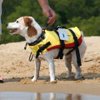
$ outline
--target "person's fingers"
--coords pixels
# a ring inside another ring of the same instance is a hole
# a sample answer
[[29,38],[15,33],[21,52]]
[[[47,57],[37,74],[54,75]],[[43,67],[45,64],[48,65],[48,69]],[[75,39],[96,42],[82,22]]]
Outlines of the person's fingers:
[[54,24],[55,20],[56,20],[56,16],[55,12],[51,9],[50,8],[49,13],[48,24],[50,25]]
[[43,11],[44,15],[48,17],[48,22],[46,22],[50,25],[54,24],[54,23],[56,19],[56,13],[50,8],[48,9],[43,9]]
[[54,24],[54,23],[56,19],[53,17],[49,17],[48,22],[46,22],[50,25]]

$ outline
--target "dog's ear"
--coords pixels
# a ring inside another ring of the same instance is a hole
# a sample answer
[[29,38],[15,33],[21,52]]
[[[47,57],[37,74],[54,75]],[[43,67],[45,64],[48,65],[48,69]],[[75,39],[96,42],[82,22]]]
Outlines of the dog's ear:
[[28,28],[27,32],[29,37],[31,37],[37,35],[37,31],[34,27],[33,25],[32,27],[33,20],[29,17],[25,16],[27,17],[24,17],[24,20],[25,24]]

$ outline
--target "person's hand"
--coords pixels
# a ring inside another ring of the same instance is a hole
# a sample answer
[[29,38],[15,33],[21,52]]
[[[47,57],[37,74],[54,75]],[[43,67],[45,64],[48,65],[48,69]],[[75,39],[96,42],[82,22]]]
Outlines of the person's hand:
[[43,9],[43,12],[46,17],[48,17],[48,22],[46,23],[50,25],[54,24],[55,20],[56,22],[56,14],[52,8],[48,7],[47,7]]

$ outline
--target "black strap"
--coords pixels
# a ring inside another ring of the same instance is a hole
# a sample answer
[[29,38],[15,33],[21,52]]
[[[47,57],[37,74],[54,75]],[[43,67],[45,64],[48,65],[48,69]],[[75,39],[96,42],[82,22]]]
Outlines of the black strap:
[[47,43],[40,47],[37,52],[36,57],[37,59],[40,54],[41,52],[42,54],[42,50],[43,51],[52,44],[49,42],[47,42]]
[[[41,53],[43,53],[41,52],[47,48],[47,47],[51,45],[50,41],[49,43],[48,41],[46,44],[39,48],[36,54],[36,57],[37,59],[40,54]],[[31,51],[29,58],[29,61],[32,61],[33,57],[33,55]]]
[[33,41],[35,42],[27,43],[29,46],[33,46],[37,44],[43,40],[45,38],[44,33],[45,33],[43,29],[43,32],[41,34],[37,39],[38,40]]
[[78,39],[77,38],[74,32],[72,31],[74,30],[68,29],[71,33],[72,33],[75,45],[75,49],[76,53],[77,63],[79,67],[82,65],[81,62],[80,52],[78,47],[79,45]]
[[60,46],[59,52],[57,58],[63,59],[63,51],[65,47],[65,45],[64,40],[61,40],[60,38],[57,30],[54,31],[57,33],[57,34],[59,38],[60,44],[61,48]]

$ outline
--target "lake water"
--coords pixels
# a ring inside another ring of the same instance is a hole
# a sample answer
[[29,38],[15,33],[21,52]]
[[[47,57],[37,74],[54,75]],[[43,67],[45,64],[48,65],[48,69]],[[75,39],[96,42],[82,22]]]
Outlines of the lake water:
[[0,92],[0,100],[100,100],[100,96],[90,95],[78,95],[72,94],[58,93],[51,93],[53,92],[49,93],[38,93],[24,92]]

